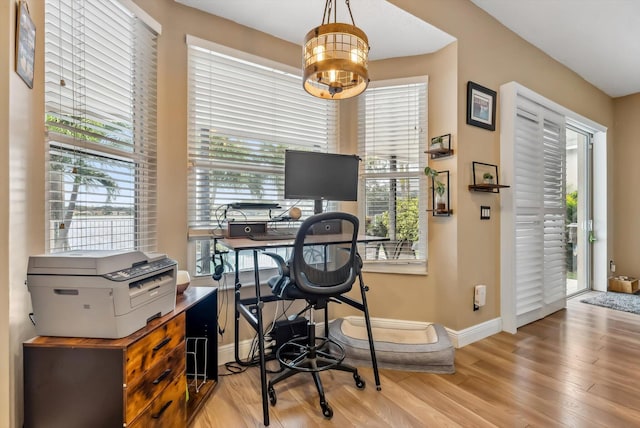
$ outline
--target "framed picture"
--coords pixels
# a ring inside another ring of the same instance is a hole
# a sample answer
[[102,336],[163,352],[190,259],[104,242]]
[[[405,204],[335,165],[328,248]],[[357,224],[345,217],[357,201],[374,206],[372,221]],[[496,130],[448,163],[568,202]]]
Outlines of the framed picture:
[[469,81],[467,88],[467,124],[473,125],[479,127],[493,131],[495,130],[496,100],[496,92],[473,82]]
[[29,88],[33,88],[35,51],[36,29],[34,24],[29,14],[28,6],[26,1],[20,1],[18,7],[17,29],[16,40],[16,72],[22,78]]

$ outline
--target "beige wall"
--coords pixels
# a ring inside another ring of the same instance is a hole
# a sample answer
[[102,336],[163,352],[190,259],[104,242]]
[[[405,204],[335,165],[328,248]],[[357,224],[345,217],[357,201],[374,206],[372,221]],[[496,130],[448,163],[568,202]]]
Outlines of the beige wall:
[[[0,81],[7,91],[8,110],[4,112],[0,106],[0,117],[9,125],[1,127],[7,138],[2,138],[3,150],[2,162],[8,162],[9,166],[2,169],[2,220],[2,245],[8,245],[0,263],[7,265],[1,269],[3,277],[3,292],[6,284],[10,303],[7,311],[2,311],[3,317],[7,315],[10,328],[8,345],[10,372],[8,377],[2,376],[1,382],[8,381],[10,386],[9,412],[0,412],[0,418],[8,417],[8,426],[17,427],[22,425],[23,389],[22,342],[34,336],[35,331],[27,316],[31,310],[30,296],[25,285],[28,255],[44,251],[44,168],[42,72],[43,34],[42,1],[29,1],[30,13],[37,29],[35,78],[33,89],[29,89],[14,71],[15,10],[17,1],[3,1],[3,20],[9,12],[9,41],[1,45],[9,51],[8,73]],[[5,334],[4,328],[0,334]]]
[[613,205],[614,221],[612,226],[615,244],[612,249],[611,258],[616,262],[616,274],[640,277],[640,266],[639,262],[640,252],[640,215],[640,199],[638,195],[638,187],[640,183],[640,170],[637,165],[640,160],[640,93],[634,95],[618,98],[614,101],[615,120],[614,129],[616,140],[615,150],[613,156],[613,186],[616,197]]
[[[371,78],[378,79],[428,74],[430,79],[429,104],[429,137],[451,132],[456,155],[433,164],[438,168],[451,170],[453,187],[452,198],[453,217],[429,219],[429,275],[367,274],[366,279],[371,288],[369,299],[373,316],[441,322],[453,330],[462,330],[499,316],[499,195],[470,194],[468,188],[472,160],[499,164],[499,134],[466,125],[466,82],[471,80],[495,90],[503,83],[515,80],[548,98],[608,127],[613,126],[614,104],[610,98],[503,27],[467,0],[390,0],[395,4],[454,35],[458,41],[433,55],[371,63]],[[35,89],[29,90],[13,71],[13,41],[15,29],[15,0],[0,0],[0,71],[0,279],[0,426],[20,427],[22,419],[22,362],[21,343],[35,333],[26,317],[30,310],[29,296],[25,284],[27,256],[44,250],[44,166],[42,70],[42,0],[30,0],[29,5],[38,29]],[[300,64],[299,47],[221,19],[193,11],[170,0],[135,0],[138,4],[164,26],[159,45],[159,250],[168,253],[184,267],[187,260],[186,192],[187,78],[185,34],[190,34],[296,67]],[[625,99],[616,101],[616,110],[630,126],[616,124],[616,131],[631,136],[638,133],[631,125],[638,112],[637,96],[629,108]],[[475,283],[488,284],[488,303],[479,312],[472,311],[472,290]],[[344,136],[354,136],[354,100],[344,102],[343,120],[349,119],[340,133]],[[487,222],[479,220],[479,205],[491,205],[493,218]],[[620,148],[634,153],[633,138],[625,136]],[[619,171],[614,175],[619,186],[632,192]],[[631,162],[635,157],[616,152],[616,160]],[[633,264],[620,259],[620,270]],[[615,229],[618,236],[628,230]]]
[[14,408],[10,402],[13,396],[10,382],[11,364],[9,317],[10,302],[9,281],[9,197],[9,120],[10,90],[9,79],[13,57],[11,48],[14,25],[13,12],[14,0],[0,0],[0,427],[10,427],[10,418]]
[[[416,2],[408,0],[390,0],[395,4],[456,37],[458,41],[458,76],[457,89],[458,129],[457,150],[455,154],[457,185],[454,196],[457,201],[457,210],[453,220],[456,224],[458,242],[454,268],[457,272],[457,281],[453,283],[436,283],[436,287],[443,290],[439,295],[447,297],[438,304],[448,313],[437,320],[458,331],[499,316],[500,273],[499,246],[500,227],[499,196],[469,192],[467,187],[471,180],[471,162],[476,161],[499,164],[500,153],[499,132],[492,132],[466,124],[466,85],[470,80],[497,91],[502,84],[515,81],[572,110],[607,127],[613,126],[613,102],[608,96],[507,29],[467,0],[433,1]],[[480,283],[487,284],[487,306],[476,312],[472,310],[473,285]],[[479,220],[480,205],[489,205],[492,209],[492,219],[488,222]],[[499,108],[497,114],[499,130]]]

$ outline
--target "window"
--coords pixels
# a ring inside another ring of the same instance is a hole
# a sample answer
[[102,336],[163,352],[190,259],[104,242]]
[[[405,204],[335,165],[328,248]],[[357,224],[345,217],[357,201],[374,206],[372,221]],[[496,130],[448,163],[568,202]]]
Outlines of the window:
[[160,26],[130,2],[123,3],[113,0],[92,1],[74,0],[47,0],[45,4],[45,123],[48,154],[47,165],[47,251],[52,252],[83,249],[127,249],[154,250],[156,246],[156,47]]
[[[225,47],[189,36],[187,40],[189,56],[189,133],[188,138],[189,180],[189,236],[195,239],[195,275],[211,275],[213,266],[211,258],[212,240],[210,231],[225,227],[225,220],[264,220],[268,215],[279,216],[295,205],[301,209],[303,218],[313,214],[313,201],[284,200],[284,149],[307,150],[321,152],[337,152],[337,102],[310,97],[303,89],[299,70],[229,49]],[[226,208],[232,202],[278,202],[282,208],[270,211],[233,211]],[[268,265],[271,259],[265,258],[264,265]],[[252,267],[252,261],[246,267]]]
[[424,271],[426,259],[427,185],[423,170],[426,165],[427,113],[427,88],[426,77],[409,80],[380,82],[372,84],[360,99],[359,110],[359,151],[364,160],[361,175],[360,209],[367,234],[391,238],[389,242],[370,246],[363,252],[365,260],[370,268],[375,263],[393,264],[407,266],[407,270]]

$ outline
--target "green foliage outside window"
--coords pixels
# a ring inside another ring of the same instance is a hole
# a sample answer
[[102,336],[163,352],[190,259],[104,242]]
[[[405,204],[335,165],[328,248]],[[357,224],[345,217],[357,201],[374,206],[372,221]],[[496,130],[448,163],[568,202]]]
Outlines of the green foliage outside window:
[[[396,235],[396,240],[414,242],[418,240],[418,221],[419,217],[418,208],[418,198],[401,199],[397,200]],[[375,216],[367,222],[367,235],[389,237],[389,212],[386,211]]]
[[578,198],[578,194],[577,190],[566,195],[566,220],[568,224],[577,222],[578,208],[577,209]]

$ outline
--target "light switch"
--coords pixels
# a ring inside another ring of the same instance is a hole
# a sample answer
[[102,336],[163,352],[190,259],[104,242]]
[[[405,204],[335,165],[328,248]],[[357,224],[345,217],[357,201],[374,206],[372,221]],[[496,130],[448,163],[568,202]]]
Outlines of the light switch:
[[481,206],[481,212],[480,219],[482,220],[486,220],[490,219],[491,210],[490,206]]

